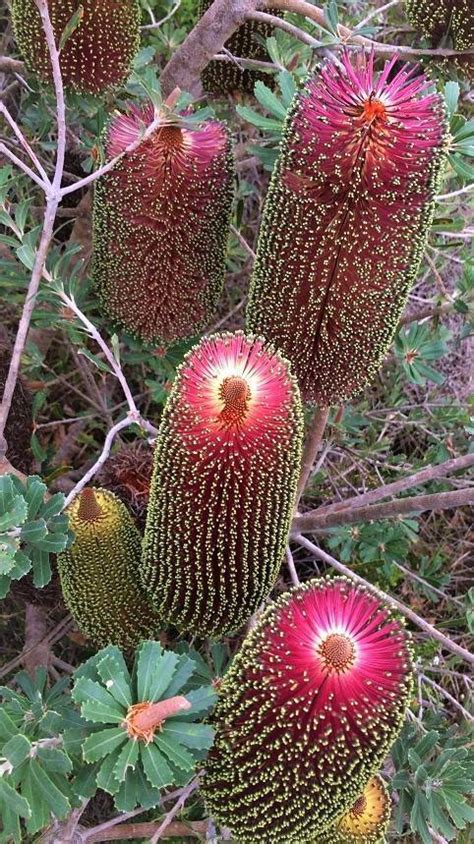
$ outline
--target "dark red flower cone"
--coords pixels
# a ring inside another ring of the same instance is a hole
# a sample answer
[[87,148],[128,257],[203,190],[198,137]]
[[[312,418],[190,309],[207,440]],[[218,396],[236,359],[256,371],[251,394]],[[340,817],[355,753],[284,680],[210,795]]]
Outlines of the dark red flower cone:
[[[212,318],[222,288],[233,191],[233,162],[230,139],[226,127],[219,121],[208,121],[198,128],[192,128],[178,118],[173,122],[164,123],[132,153],[125,156],[114,169],[99,179],[96,187],[94,207],[94,276],[103,308],[114,322],[148,343],[167,344],[195,334]],[[155,117],[152,105],[140,110],[132,105],[128,113],[113,120],[108,132],[107,151],[109,157],[115,157],[134,142]]]
[[256,610],[275,582],[282,560],[293,510],[301,454],[302,416],[299,391],[284,359],[264,341],[238,333],[207,337],[187,355],[168,398],[157,441],[141,568],[143,581],[163,619],[183,630],[203,636],[217,636],[237,630]]
[[440,169],[445,156],[446,134],[443,103],[416,66],[405,66],[388,82],[395,59],[386,64],[380,76],[374,73],[373,58],[360,57],[355,63],[345,54],[342,67],[329,61],[296,97],[288,117],[282,147],[265,204],[247,311],[247,329],[262,334],[281,349],[291,362],[305,400],[328,405],[349,399],[369,384],[386,354],[419,264],[432,218],[433,198],[439,184]]
[[[139,0],[67,0],[48,0],[48,8],[58,48],[63,34],[71,19],[76,24],[61,49],[60,64],[64,84],[82,92],[100,93],[109,88],[121,85],[128,77],[133,59],[139,48],[141,11]],[[45,80],[52,80],[50,57],[38,8],[34,0],[12,0],[12,15],[15,37],[29,69]],[[82,16],[74,17],[82,7]]]
[[411,656],[408,638],[400,621],[374,590],[362,587],[340,577],[310,582],[284,595],[264,613],[254,629],[249,633],[223,681],[215,714],[216,739],[206,762],[203,792],[211,815],[221,824],[230,828],[241,844],[310,843],[349,810],[381,763],[402,726],[411,690]]

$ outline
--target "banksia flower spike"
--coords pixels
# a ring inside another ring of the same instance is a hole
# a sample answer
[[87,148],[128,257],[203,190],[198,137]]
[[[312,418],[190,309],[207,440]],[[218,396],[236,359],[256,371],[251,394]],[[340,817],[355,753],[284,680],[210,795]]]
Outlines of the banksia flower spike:
[[[257,21],[248,20],[238,28],[224,46],[236,60],[232,61],[218,61],[214,60],[208,63],[201,76],[204,89],[210,93],[224,94],[238,91],[252,94],[257,81],[262,81],[269,87],[273,87],[273,78],[271,74],[243,66],[237,59],[249,59],[269,62],[270,58],[265,45],[265,40],[273,35],[274,29],[271,25]],[[198,12],[201,17],[212,4],[213,0],[200,0]],[[267,9],[274,16],[283,17],[283,12],[273,9]]]
[[[120,86],[128,77],[132,62],[139,47],[141,11],[138,0],[80,0],[48,0],[48,8],[57,46],[61,46],[61,40],[69,25],[70,29],[67,39],[61,49],[60,60],[61,71],[64,84],[78,91],[98,94],[112,87]],[[52,74],[49,53],[38,7],[34,0],[12,0],[12,17],[16,41],[29,69],[46,81],[52,80]]]
[[285,594],[263,613],[255,628],[248,635],[222,683],[215,713],[216,740],[207,760],[203,791],[211,815],[230,829],[241,844],[311,843],[351,808],[380,764],[401,728],[411,691],[411,655],[406,633],[389,606],[385,605],[375,590],[363,588],[341,577],[310,582]]
[[205,339],[190,351],[181,365],[166,406],[157,441],[141,568],[143,581],[163,619],[181,629],[203,636],[219,636],[236,630],[253,614],[270,590],[276,578],[283,555],[293,509],[301,449],[302,415],[298,389],[283,358],[261,339],[236,334],[218,334]]
[[159,633],[161,623],[140,586],[139,565],[141,549],[141,538],[127,509],[115,495],[103,489],[85,488],[74,500],[67,510],[70,529],[76,534],[72,546],[58,556],[58,568],[65,602],[82,632],[99,646],[110,643],[126,647],[134,647],[143,639]]
[[349,810],[336,825],[321,836],[314,840],[313,844],[383,844],[391,813],[390,797],[381,776],[376,775],[369,782],[362,793],[355,801]]
[[454,49],[459,51],[468,50],[474,47],[474,8],[472,0],[406,0],[406,11],[410,22],[436,45],[450,32]]
[[[233,162],[230,139],[226,127],[219,121],[208,121],[198,128],[188,128],[183,120],[176,118],[175,122],[164,123],[132,153],[124,157],[114,169],[99,179],[96,185],[94,208],[94,277],[104,309],[115,322],[146,342],[163,345],[197,333],[212,316],[222,289],[233,192]],[[153,105],[140,110],[132,104],[128,113],[113,119],[108,132],[107,155],[113,157],[124,151],[154,119]]]
[[330,61],[307,84],[290,108],[280,153],[265,204],[247,311],[247,329],[264,335],[290,359],[304,398],[325,405],[346,401],[370,383],[388,349],[418,267],[432,218],[433,198],[439,184],[440,169],[445,156],[446,132],[442,99],[428,89],[430,84],[415,66],[405,66],[388,82],[395,58],[375,77],[372,56],[354,65],[347,54],[343,56],[343,68]]
[[139,529],[143,529],[145,524],[153,462],[153,452],[148,443],[143,440],[138,439],[131,443],[126,445],[108,458],[97,478],[100,485],[114,493],[123,502],[134,517]]

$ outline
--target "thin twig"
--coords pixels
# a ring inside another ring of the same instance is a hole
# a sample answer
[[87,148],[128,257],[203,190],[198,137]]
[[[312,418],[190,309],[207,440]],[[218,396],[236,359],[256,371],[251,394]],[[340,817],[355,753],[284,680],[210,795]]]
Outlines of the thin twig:
[[453,706],[461,712],[464,718],[470,722],[474,722],[474,716],[467,710],[445,689],[437,683],[426,676],[427,675],[422,674],[420,676],[422,681],[425,682],[433,688],[440,694],[444,696]]
[[150,844],[157,844],[157,843],[171,822],[181,809],[189,796],[195,791],[199,783],[199,774],[193,778],[183,790],[179,798],[172,808],[167,814],[155,833],[150,840]]
[[300,585],[300,581],[297,573],[291,549],[288,546],[286,549],[286,555],[287,563],[293,585],[296,586]]
[[302,459],[301,470],[297,488],[296,499],[296,507],[297,507],[308,481],[315,460],[322,443],[323,437],[329,414],[329,408],[325,407],[320,407],[315,410],[314,415],[306,436]]
[[458,190],[445,194],[435,196],[435,201],[442,201],[449,200],[454,197],[467,193],[474,190],[474,183],[472,183]]
[[368,22],[394,6],[398,5],[402,0],[389,0],[391,1],[382,6],[373,10],[361,21],[354,27],[353,31],[354,33],[358,31],[364,27]]
[[277,27],[291,35],[306,45],[314,49],[322,47],[323,43],[295,25],[281,18],[264,12],[256,11],[250,13],[247,17],[263,24],[268,24],[274,27]]
[[160,20],[156,21],[151,24],[141,26],[141,31],[147,31],[159,29],[166,22],[171,19],[181,6],[181,0],[177,0],[175,6],[171,9],[169,13]]
[[[379,589],[377,590],[383,599],[396,606],[398,610],[417,626],[425,632],[431,637],[437,640],[446,649],[457,655],[469,663],[474,664],[474,655],[467,650],[450,639],[419,616],[412,610],[397,599],[389,595]],[[316,557],[334,568],[342,574],[366,587],[368,587],[373,590],[375,588],[364,579],[300,534],[296,534],[292,538]]]

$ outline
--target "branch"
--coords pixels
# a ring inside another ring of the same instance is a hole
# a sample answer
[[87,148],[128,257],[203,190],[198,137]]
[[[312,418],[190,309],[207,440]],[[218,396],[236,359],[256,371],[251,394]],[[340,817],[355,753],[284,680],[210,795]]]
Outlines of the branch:
[[[444,648],[450,651],[469,663],[474,664],[474,655],[450,639],[415,613],[401,602],[379,589],[376,589],[381,598],[389,603],[393,604],[398,610],[417,626],[433,638],[440,642]],[[371,584],[334,558],[315,545],[300,534],[297,534],[293,537],[296,542],[309,551],[317,558],[323,561],[334,568],[342,574],[360,584],[373,590],[375,589]]]
[[19,73],[23,72],[24,68],[24,63],[20,61],[14,59],[8,56],[0,56],[0,71],[4,72],[15,73]]
[[174,53],[166,65],[160,77],[161,87],[166,97],[177,85],[183,90],[189,92],[199,78],[201,73],[216,53],[220,51],[232,35],[245,21],[249,14],[255,10],[257,0],[215,0],[188,35],[186,39]]
[[392,496],[411,488],[422,485],[436,479],[441,479],[452,473],[468,469],[474,466],[474,452],[457,458],[450,459],[439,464],[422,469],[413,474],[391,483],[382,486],[361,495],[343,501],[317,508],[304,514],[306,516],[311,516],[318,520],[330,513],[335,513],[361,507]]
[[58,51],[56,47],[53,30],[46,0],[34,0],[40,12],[51,60],[56,98],[56,116],[58,136],[55,171],[51,188],[47,193],[47,200],[41,237],[16,337],[8,374],[5,385],[0,410],[0,458],[6,451],[4,432],[18,376],[21,357],[25,344],[47,255],[53,234],[55,215],[60,199],[60,189],[63,172],[66,143],[65,103]]
[[354,508],[320,515],[309,513],[294,517],[292,528],[292,532],[319,530],[340,525],[357,523],[390,518],[412,514],[418,514],[427,510],[436,511],[474,504],[474,487],[471,487],[453,491],[409,497],[385,503]]
[[306,436],[302,459],[301,470],[297,488],[296,499],[296,508],[307,484],[317,453],[320,449],[329,414],[329,408],[326,407],[316,408],[316,409],[311,423]]
[[[157,830],[158,826],[156,822],[136,822],[138,823],[122,824],[115,829],[101,833],[94,834],[87,839],[88,843],[95,844],[98,842],[122,840],[135,839],[149,839],[153,834]],[[183,840],[190,836],[203,840],[205,836],[208,825],[208,821],[192,821],[188,823],[172,822],[167,826],[167,837]]]
[[301,42],[314,49],[324,46],[322,42],[316,39],[308,33],[291,23],[274,15],[263,12],[256,11],[248,14],[248,18],[255,21],[268,24],[272,26],[277,27],[291,35]]
[[157,844],[163,833],[168,827],[171,822],[184,805],[187,799],[196,789],[199,783],[199,774],[194,777],[182,791],[181,795],[170,811],[168,812],[163,821],[150,839],[150,844]]

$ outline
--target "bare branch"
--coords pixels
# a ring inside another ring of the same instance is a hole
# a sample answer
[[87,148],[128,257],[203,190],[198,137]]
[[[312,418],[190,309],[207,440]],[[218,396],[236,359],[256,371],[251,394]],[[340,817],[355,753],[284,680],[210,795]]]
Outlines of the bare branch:
[[299,502],[308,481],[316,456],[321,446],[323,437],[329,414],[329,408],[323,407],[316,408],[312,422],[307,433],[303,452],[301,470],[297,488],[296,499],[296,508]]
[[293,520],[292,528],[293,532],[318,530],[339,525],[353,524],[414,514],[418,514],[427,510],[438,511],[445,509],[452,509],[463,506],[474,504],[474,487],[454,491],[409,497],[381,504],[370,505],[366,507],[348,508],[341,511],[318,515],[309,513],[298,516]]
[[[446,649],[457,655],[462,659],[474,665],[474,655],[450,639],[423,619],[397,599],[378,589],[377,591],[383,599],[392,604],[404,615],[417,626],[425,632],[431,637],[437,640]],[[300,534],[297,534],[293,537],[296,542],[309,551],[317,558],[328,564],[347,577],[373,590],[375,588],[364,579],[352,571],[347,567]]]

